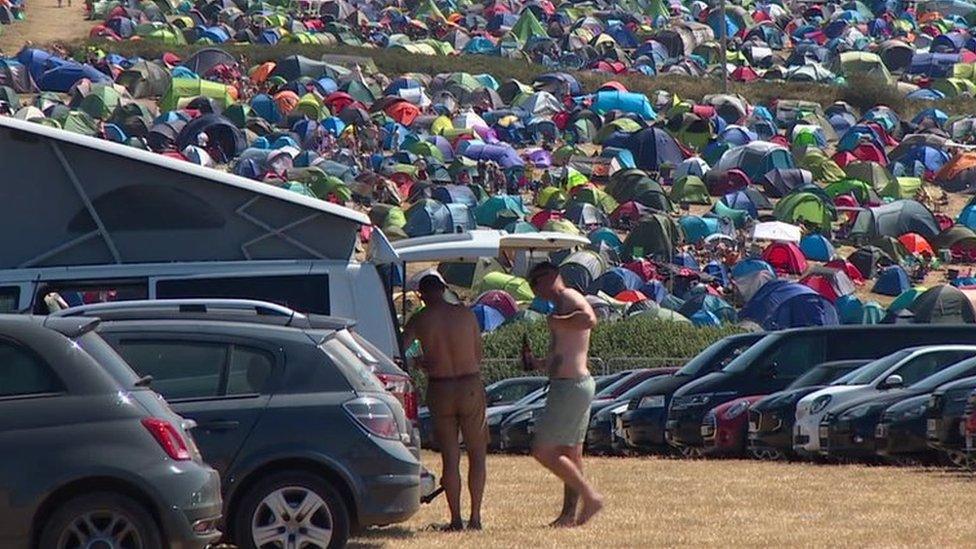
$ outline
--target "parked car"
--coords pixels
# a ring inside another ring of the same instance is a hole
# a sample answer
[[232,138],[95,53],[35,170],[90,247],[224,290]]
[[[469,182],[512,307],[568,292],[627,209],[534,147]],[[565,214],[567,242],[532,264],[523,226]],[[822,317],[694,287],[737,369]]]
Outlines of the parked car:
[[661,378],[673,375],[679,369],[671,367],[646,369],[640,382],[618,396],[607,405],[591,410],[590,421],[586,437],[585,448],[587,452],[596,454],[603,453],[617,453],[623,450],[626,446],[623,440],[616,435],[617,419],[621,413],[625,412],[631,401],[642,396],[650,384]]
[[489,451],[501,451],[501,426],[506,419],[513,414],[521,412],[540,403],[544,405],[546,395],[548,391],[548,383],[539,389],[530,393],[523,398],[511,404],[489,407],[486,412],[486,419],[489,431]]
[[976,386],[976,377],[968,377],[940,387],[932,393],[926,408],[927,437],[929,445],[941,453],[952,463],[960,466],[968,463],[965,451],[965,440],[960,428],[969,398]]
[[642,391],[632,397],[626,410],[620,414],[618,424],[615,428],[616,437],[625,440],[626,447],[646,451],[661,451],[669,448],[665,440],[665,430],[668,406],[675,391],[686,384],[723,368],[752,345],[763,338],[765,334],[743,334],[727,337],[714,343],[690,360],[672,376],[661,376],[642,384]]
[[748,430],[748,409],[766,395],[754,395],[736,399],[717,406],[708,412],[702,422],[701,428],[702,446],[701,451],[703,455],[712,456],[740,456],[745,454]]
[[[976,359],[969,358],[943,368],[907,387],[895,387],[833,409],[821,422],[821,452],[835,458],[852,458],[871,459],[878,457],[877,428],[886,409],[890,406],[911,398],[930,394],[939,387],[965,377],[976,375]],[[827,425],[826,438],[823,432],[823,425]]]
[[975,340],[976,326],[934,325],[877,325],[873,326],[843,326],[790,329],[769,334],[733,361],[720,372],[709,374],[682,387],[675,392],[668,413],[667,434],[669,443],[678,448],[701,446],[700,426],[704,415],[715,406],[742,396],[777,393],[815,365],[828,361],[854,359],[874,359],[903,348],[929,344],[958,343],[962,344]]
[[971,464],[976,455],[976,389],[974,389],[969,398],[968,404],[966,408],[965,417],[965,445],[967,456]]
[[[976,346],[956,345],[934,345],[926,347],[911,347],[892,353],[865,366],[844,383],[825,388],[804,397],[798,402],[794,430],[794,450],[797,454],[811,456],[824,454],[821,441],[826,441],[829,428],[821,423],[824,417],[833,412],[842,410],[850,403],[859,402],[868,397],[875,397],[887,391],[911,385],[948,366],[976,354]],[[870,432],[873,439],[874,426]]]
[[[546,406],[545,393],[541,398],[506,415],[499,425],[498,430],[499,434],[498,449],[502,451],[514,453],[524,453],[530,451],[533,435],[534,419],[542,410]],[[596,376],[596,394],[598,395],[611,390],[614,386],[634,372],[627,371],[603,376]]]
[[30,317],[2,315],[0,321],[0,444],[5,450],[0,466],[0,545],[5,548],[142,547],[203,548],[219,539],[218,523],[222,512],[218,472],[205,464],[183,420],[95,332],[98,320]]
[[830,384],[842,383],[855,371],[870,361],[864,360],[850,360],[824,363],[816,366],[798,378],[782,391],[764,397],[750,407],[749,414],[748,451],[754,457],[760,459],[782,459],[793,456],[792,442],[796,405],[801,398]]
[[[509,405],[521,399],[542,387],[547,383],[547,378],[543,376],[525,376],[505,379],[490,384],[486,388],[486,402],[489,407]],[[433,436],[433,427],[429,410],[426,406],[419,409],[418,420],[422,448],[437,450],[438,446]]]
[[312,317],[284,324],[271,304],[263,304],[258,310],[241,308],[238,301],[180,302],[140,301],[82,307],[60,313],[71,316],[96,316],[103,319],[98,331],[142,376],[152,376],[152,387],[164,396],[177,412],[198,422],[197,441],[205,460],[222,474],[224,491],[226,527],[230,540],[247,549],[271,544],[341,548],[354,528],[395,523],[407,519],[419,509],[421,492],[421,464],[411,448],[411,426],[399,401],[385,390],[367,363],[378,359],[361,347],[354,347],[340,320]]
[[931,394],[925,394],[903,400],[886,408],[876,429],[875,440],[878,456],[891,463],[912,463],[920,461],[933,461],[938,457],[938,453],[928,445],[925,412]]

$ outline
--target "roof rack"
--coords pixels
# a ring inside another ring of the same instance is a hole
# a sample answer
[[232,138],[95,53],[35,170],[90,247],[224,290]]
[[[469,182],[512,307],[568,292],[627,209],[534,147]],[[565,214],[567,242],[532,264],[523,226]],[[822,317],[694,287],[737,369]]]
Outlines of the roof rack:
[[257,300],[237,299],[199,299],[186,299],[134,300],[91,304],[73,307],[52,313],[56,317],[97,317],[108,320],[198,319],[203,320],[220,320],[259,323],[309,329],[347,329],[354,326],[355,322],[349,319],[322,315],[307,315],[282,305]]

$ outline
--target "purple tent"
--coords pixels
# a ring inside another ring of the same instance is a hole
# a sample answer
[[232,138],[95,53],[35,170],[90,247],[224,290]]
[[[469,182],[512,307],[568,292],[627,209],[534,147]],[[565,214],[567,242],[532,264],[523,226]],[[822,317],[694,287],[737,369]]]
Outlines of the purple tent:
[[524,166],[524,163],[513,147],[506,145],[499,145],[480,143],[470,143],[462,152],[463,156],[473,160],[480,160],[496,162],[500,166],[505,169]]
[[537,168],[547,168],[552,166],[552,154],[544,149],[538,149],[527,154],[527,160]]

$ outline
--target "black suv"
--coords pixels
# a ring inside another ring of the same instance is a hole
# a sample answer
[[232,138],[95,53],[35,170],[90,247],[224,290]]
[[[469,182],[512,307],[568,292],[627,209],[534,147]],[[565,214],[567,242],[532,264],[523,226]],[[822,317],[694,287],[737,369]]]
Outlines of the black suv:
[[405,520],[416,512],[420,503],[421,466],[410,443],[412,431],[400,402],[385,390],[367,363],[378,359],[348,334],[345,321],[323,317],[308,317],[271,304],[233,300],[114,302],[65,310],[61,316],[96,316],[102,320],[99,332],[140,375],[152,377],[151,386],[168,400],[177,412],[198,422],[195,436],[205,460],[219,471],[223,480],[226,526],[230,539],[243,549],[275,544],[285,547],[341,547],[355,527],[388,524]]

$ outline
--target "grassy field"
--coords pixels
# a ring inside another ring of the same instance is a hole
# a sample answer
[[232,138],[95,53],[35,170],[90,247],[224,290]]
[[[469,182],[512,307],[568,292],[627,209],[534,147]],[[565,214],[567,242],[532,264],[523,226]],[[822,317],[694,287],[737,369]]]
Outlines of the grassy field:
[[[493,456],[489,458],[489,480],[484,512],[485,532],[446,534],[430,530],[448,520],[444,497],[425,507],[406,524],[372,530],[352,542],[350,547],[444,548],[581,547],[662,547],[666,546],[809,547],[817,546],[902,547],[972,547],[976,538],[976,475],[937,469],[767,463],[748,461],[692,461],[652,458],[588,458],[586,471],[607,499],[607,509],[584,528],[555,530],[544,526],[557,515],[562,488],[527,456]],[[439,456],[428,453],[423,457],[432,471],[439,471]]]

